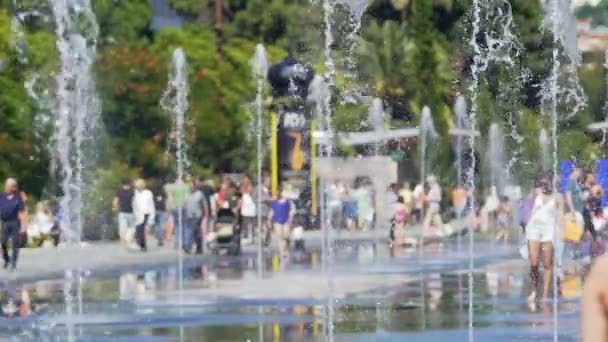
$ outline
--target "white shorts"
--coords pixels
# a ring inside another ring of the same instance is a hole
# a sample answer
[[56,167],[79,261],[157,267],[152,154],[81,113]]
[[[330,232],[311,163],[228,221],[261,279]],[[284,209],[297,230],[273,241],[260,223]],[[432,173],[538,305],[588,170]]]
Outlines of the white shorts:
[[542,224],[531,222],[526,226],[526,239],[529,241],[550,242],[553,242],[555,237],[555,224]]

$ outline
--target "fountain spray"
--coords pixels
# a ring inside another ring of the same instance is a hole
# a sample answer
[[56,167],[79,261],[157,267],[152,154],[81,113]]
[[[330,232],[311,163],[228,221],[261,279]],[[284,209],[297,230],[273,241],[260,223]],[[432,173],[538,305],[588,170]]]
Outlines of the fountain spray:
[[[471,33],[468,44],[473,56],[473,61],[471,65],[471,80],[467,90],[471,104],[470,115],[470,127],[473,132],[478,130],[477,123],[479,87],[483,76],[487,71],[490,65],[501,64],[509,68],[515,68],[515,57],[519,56],[521,49],[521,45],[513,32],[513,17],[510,2],[505,0],[492,1],[472,0],[472,6]],[[474,285],[473,281],[474,259],[474,226],[469,224],[469,258],[468,281],[469,298],[468,309],[468,338],[470,342],[474,341],[474,324],[473,301]],[[471,189],[475,189],[475,171],[478,162],[475,155],[475,145],[476,137],[474,133],[468,140],[471,153],[471,164],[466,173],[466,184]],[[520,143],[521,139],[515,130],[514,119],[514,113],[510,112],[507,119],[511,126],[512,131],[510,135],[515,141]],[[475,208],[474,199],[470,204],[470,209]]]
[[545,172],[551,170],[553,166],[552,163],[551,147],[550,144],[552,143],[546,129],[542,128],[539,134],[539,143],[541,155],[541,159],[542,171]]
[[[160,104],[163,109],[173,115],[173,133],[175,136],[176,152],[177,170],[177,178],[178,182],[184,182],[185,174],[185,170],[189,165],[187,157],[187,152],[188,148],[185,139],[185,129],[186,121],[185,117],[189,106],[188,100],[189,90],[187,74],[187,62],[184,52],[180,47],[174,50],[172,61],[172,70],[169,76],[169,81],[168,86],[161,99]],[[183,288],[183,211],[179,207],[177,211],[178,244],[179,256],[178,260],[180,299],[181,304]]]
[[[427,174],[427,150],[428,140],[437,138],[438,134],[435,128],[433,119],[431,111],[429,107],[425,106],[422,110],[421,116],[420,131],[420,172],[421,182],[420,184],[424,185]],[[419,254],[422,255],[424,234],[424,230],[423,228],[419,250]],[[423,208],[420,216],[423,218],[425,217],[424,210]]]
[[[332,51],[331,47],[334,42],[332,29],[333,25],[333,15],[335,10],[336,0],[323,0],[324,24],[324,33],[325,71],[324,77],[329,89],[329,93],[323,97],[325,103],[323,104],[324,114],[324,125],[325,130],[330,138],[334,136],[332,115],[333,111],[331,107],[331,94],[335,85],[335,63],[332,55]],[[334,244],[333,229],[329,215],[327,215],[327,201],[329,188],[327,179],[322,180],[323,198],[322,205],[324,214],[322,225],[323,233],[327,237],[324,239],[327,244],[326,253],[325,257],[327,261],[325,262],[328,285],[328,294],[326,316],[327,325],[325,331],[326,338],[329,342],[333,342],[334,338],[334,266]],[[327,158],[331,158],[334,147],[331,138],[327,144],[323,145],[323,155]]]
[[490,126],[488,136],[488,144],[487,157],[489,165],[491,185],[496,187],[501,194],[505,184],[504,182],[506,174],[505,171],[505,152],[504,148],[505,144],[502,129],[499,124],[493,122]]
[[[552,66],[550,76],[543,86],[542,101],[548,106],[551,122],[551,135],[553,151],[553,185],[554,193],[559,187],[557,177],[559,165],[558,146],[558,123],[560,119],[568,119],[575,115],[586,105],[586,99],[577,77],[577,68],[581,61],[581,57],[578,51],[576,33],[576,22],[571,9],[571,2],[567,0],[550,0],[547,4],[545,20],[545,24],[552,33],[553,39]],[[556,216],[553,242],[554,248],[553,293],[553,340],[557,342],[559,329],[558,314],[558,276],[556,270],[561,259],[561,247],[561,235],[557,228],[559,223]],[[568,61],[567,66],[561,63],[562,57]],[[559,51],[563,48],[563,56]]]
[[261,43],[256,46],[256,52],[251,62],[253,70],[253,75],[257,83],[256,86],[256,134],[257,158],[257,201],[256,205],[257,213],[257,227],[258,231],[257,238],[258,275],[261,277],[263,273],[262,237],[263,236],[262,225],[262,188],[263,148],[262,144],[264,100],[264,83],[269,70],[268,61],[265,48]]
[[[369,4],[369,0],[337,0],[337,3],[346,6],[349,11],[349,30],[345,37],[348,44],[346,56],[346,66],[344,72],[345,79],[353,80],[357,75],[357,62],[355,56],[355,51],[358,45],[358,38],[362,23],[362,18]],[[342,97],[341,101],[342,103],[351,102],[356,102],[356,98],[355,96],[357,91],[354,89],[348,89]]]
[[56,43],[60,60],[60,68],[55,78],[57,95],[55,110],[54,155],[59,163],[63,194],[61,205],[63,216],[62,226],[68,242],[79,243],[82,238],[82,222],[83,196],[85,189],[86,164],[91,162],[90,150],[94,147],[92,141],[100,109],[93,76],[93,67],[96,57],[96,46],[99,30],[90,0],[57,0],[50,2],[55,21]]

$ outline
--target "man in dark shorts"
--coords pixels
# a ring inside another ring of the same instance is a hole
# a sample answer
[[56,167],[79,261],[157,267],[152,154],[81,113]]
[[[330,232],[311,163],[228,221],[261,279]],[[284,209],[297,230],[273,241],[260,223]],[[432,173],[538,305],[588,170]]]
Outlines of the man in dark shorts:
[[126,178],[122,180],[121,188],[116,193],[113,202],[113,210],[118,213],[119,236],[124,247],[128,247],[132,239],[134,227],[133,203],[134,191],[130,179]]
[[[5,192],[0,193],[0,220],[2,224],[2,235],[1,244],[5,270],[11,265],[12,271],[16,269],[19,251],[22,235],[25,231],[25,226],[22,222],[25,205],[23,198],[19,192],[17,181],[13,178],[7,178],[5,185]],[[12,257],[9,257],[8,250],[8,241],[12,239]]]

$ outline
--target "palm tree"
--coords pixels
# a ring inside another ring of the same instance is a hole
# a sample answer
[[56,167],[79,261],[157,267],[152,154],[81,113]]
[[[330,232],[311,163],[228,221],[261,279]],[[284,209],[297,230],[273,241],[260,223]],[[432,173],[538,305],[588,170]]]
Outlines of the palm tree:
[[377,96],[384,98],[390,104],[390,103],[407,97],[408,93],[406,86],[406,73],[408,69],[408,62],[409,52],[412,46],[408,39],[406,30],[398,23],[394,21],[386,21],[380,25],[373,21],[364,33],[359,48],[360,64],[363,72],[371,82],[370,84]]

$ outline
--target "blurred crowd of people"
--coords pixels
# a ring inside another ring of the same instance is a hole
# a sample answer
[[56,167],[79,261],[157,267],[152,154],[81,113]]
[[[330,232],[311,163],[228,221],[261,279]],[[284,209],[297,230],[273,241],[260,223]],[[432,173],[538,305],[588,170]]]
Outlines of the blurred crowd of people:
[[[113,209],[117,215],[118,229],[121,242],[128,248],[139,248],[144,251],[147,249],[147,235],[153,236],[159,247],[169,242],[187,253],[203,253],[205,240],[213,235],[213,228],[218,212],[228,210],[233,213],[238,221],[243,241],[252,241],[256,236],[256,224],[258,213],[257,202],[258,190],[249,176],[244,176],[238,183],[230,177],[224,177],[218,188],[213,180],[189,176],[184,179],[175,178],[165,183],[158,183],[148,187],[144,180],[139,179],[132,183],[130,179],[124,179],[120,188],[116,191],[113,203]],[[260,186],[259,193],[262,197],[262,202],[261,215],[268,216],[272,204],[267,177]],[[178,227],[183,227],[181,239],[177,239]]]

